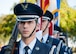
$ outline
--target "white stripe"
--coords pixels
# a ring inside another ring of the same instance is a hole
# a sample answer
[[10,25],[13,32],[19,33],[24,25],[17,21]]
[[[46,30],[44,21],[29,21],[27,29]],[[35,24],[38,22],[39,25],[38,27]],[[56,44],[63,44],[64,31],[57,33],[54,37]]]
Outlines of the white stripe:
[[17,19],[15,20],[24,22],[27,21],[32,21],[37,19],[33,19],[25,20],[21,20],[17,18]]
[[42,18],[45,19],[49,19],[50,21],[50,18],[48,17],[43,16]]
[[61,38],[65,39],[65,37],[63,36],[59,36],[59,38]]
[[64,52],[64,54],[69,54],[65,52]]
[[60,48],[61,48],[62,40],[61,40],[58,45],[57,48],[57,50],[56,54],[59,54]]
[[51,12],[57,9],[57,1],[55,0],[50,0],[50,4],[48,8],[49,11]]
[[54,45],[53,45],[51,50],[49,54],[53,54],[54,50],[55,48],[56,50],[56,46]]
[[39,18],[39,16],[35,15],[19,15],[21,16],[17,16],[17,18],[28,17],[35,18]]
[[65,51],[69,50],[68,49],[68,47],[66,45]]

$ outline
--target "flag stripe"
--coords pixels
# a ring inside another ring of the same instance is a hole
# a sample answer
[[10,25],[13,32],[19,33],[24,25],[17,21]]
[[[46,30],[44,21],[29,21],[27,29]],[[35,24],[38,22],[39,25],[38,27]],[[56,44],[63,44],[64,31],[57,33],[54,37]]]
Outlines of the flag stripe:
[[47,8],[48,8],[50,3],[49,4],[49,0],[45,0],[44,3],[44,14],[46,12]]
[[49,5],[49,0],[40,0],[40,7],[42,8],[43,12],[44,13],[45,13]]

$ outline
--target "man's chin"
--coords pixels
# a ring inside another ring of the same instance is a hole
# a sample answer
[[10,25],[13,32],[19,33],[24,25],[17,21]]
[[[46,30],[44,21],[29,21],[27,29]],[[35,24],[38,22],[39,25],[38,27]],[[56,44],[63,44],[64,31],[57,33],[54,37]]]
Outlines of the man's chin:
[[28,36],[30,35],[25,35],[24,33],[23,37],[26,38],[30,37]]

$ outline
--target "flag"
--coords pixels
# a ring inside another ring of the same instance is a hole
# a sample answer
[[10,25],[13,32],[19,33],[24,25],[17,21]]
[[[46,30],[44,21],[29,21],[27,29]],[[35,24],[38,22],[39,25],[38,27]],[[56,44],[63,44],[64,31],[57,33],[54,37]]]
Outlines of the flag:
[[[44,14],[49,6],[49,0],[37,0],[37,5],[41,7],[43,11],[43,15]],[[40,19],[40,27],[41,29],[42,21],[42,16]]]
[[[50,2],[49,0],[50,4],[47,10],[51,12],[52,12],[52,15],[57,8],[56,4],[56,0],[50,0]],[[51,26],[49,28],[49,35],[51,36],[53,34],[54,28],[54,21],[51,21],[50,24]]]
[[60,13],[59,14],[60,4],[60,0],[50,0],[50,5],[48,9],[53,13],[54,17],[54,25],[55,23],[58,27],[59,25],[60,17],[59,19]]
[[[37,3],[36,4],[42,8],[43,12],[44,13],[45,13],[49,5],[49,0],[37,0]],[[42,36],[42,30],[41,29],[42,25],[41,27],[42,23],[42,17],[37,21],[39,21],[40,27],[39,31],[37,31],[36,36],[37,37],[38,37],[39,40],[41,40]],[[38,35],[39,36],[37,36],[37,35]]]
[[52,22],[50,22],[51,25],[49,29],[49,34],[52,35],[54,30],[54,25],[55,23],[58,27],[59,25],[59,14],[60,4],[60,0],[50,0],[49,4],[50,2],[48,9],[51,13],[52,11],[52,13],[54,16],[54,18]]
[[59,18],[59,14],[60,4],[60,0],[50,0],[50,4],[48,10],[53,13],[55,19],[54,20],[56,25],[58,26],[59,24],[59,20],[58,22]]
[[45,1],[41,1],[43,2],[42,6],[44,7],[42,7],[44,14],[46,12],[47,8],[48,8],[50,3],[49,0],[43,0]]
[[54,13],[55,18],[57,18],[55,24],[55,25],[59,26],[60,18],[60,12],[59,14],[60,6],[60,0],[57,0],[56,4],[57,2],[57,8],[54,12],[53,15]]
[[50,23],[49,31],[49,35],[52,36],[54,28],[54,24],[52,20]]
[[44,14],[46,12],[47,8],[48,8],[50,3],[49,4],[49,0],[43,0],[42,3],[42,7]]
[[49,4],[49,0],[37,0],[37,4],[41,7],[44,13],[46,12],[47,8],[48,8],[50,3]]
[[[48,10],[50,10],[51,13],[51,9],[48,8],[52,7],[50,6],[51,4],[50,5],[51,1],[50,3],[51,0],[37,0],[37,4],[41,7],[44,13],[46,12],[46,10],[50,9]],[[52,35],[53,28],[52,23],[50,23],[51,25],[49,31],[50,35]],[[40,23],[42,20],[41,18],[41,20]],[[52,1],[53,3],[53,0]],[[42,23],[41,22],[41,24],[42,24]]]

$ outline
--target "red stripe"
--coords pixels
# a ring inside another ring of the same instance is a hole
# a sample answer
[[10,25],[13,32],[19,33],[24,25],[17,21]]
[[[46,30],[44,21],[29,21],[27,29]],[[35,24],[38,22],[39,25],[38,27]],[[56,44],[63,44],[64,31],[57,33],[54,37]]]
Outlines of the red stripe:
[[49,30],[49,35],[51,36],[53,33],[54,26],[53,22],[50,22],[51,27],[50,25]]
[[[40,6],[43,10],[43,1],[45,0],[40,0]],[[42,27],[42,25],[41,27],[42,23],[42,18],[41,16],[41,20],[40,23],[41,21],[40,26],[40,31]]]
[[46,12],[47,8],[48,8],[50,3],[49,4],[49,0],[45,0],[44,3],[44,14]]
[[45,2],[44,7],[44,8],[49,4],[49,0],[45,0],[44,4]]

